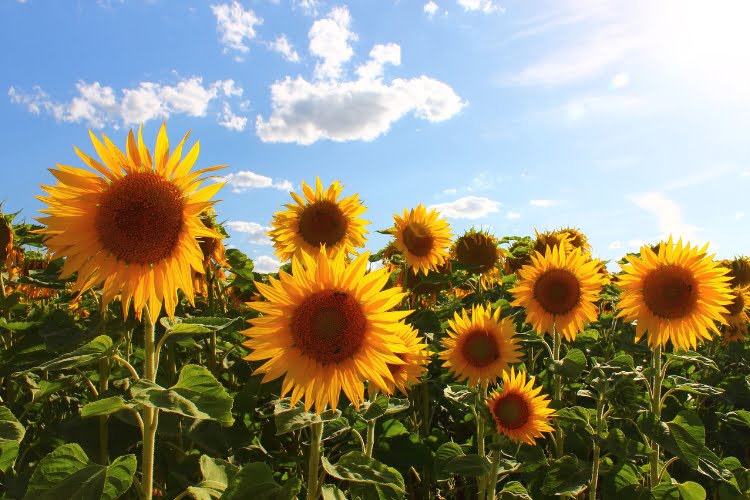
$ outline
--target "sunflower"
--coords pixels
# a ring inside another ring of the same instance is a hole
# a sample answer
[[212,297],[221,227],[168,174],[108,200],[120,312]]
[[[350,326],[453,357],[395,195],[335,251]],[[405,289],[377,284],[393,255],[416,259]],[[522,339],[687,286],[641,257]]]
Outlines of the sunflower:
[[216,216],[215,212],[212,208],[200,214],[199,218],[204,226],[219,233],[221,237],[210,237],[206,236],[198,238],[199,245],[203,256],[204,264],[208,265],[213,261],[222,266],[227,266],[225,255],[226,249],[222,240],[224,236],[221,226],[216,221]]
[[726,306],[727,312],[724,316],[727,323],[731,325],[739,325],[746,324],[750,321],[750,317],[747,312],[747,309],[750,309],[750,292],[746,289],[733,289],[731,292],[732,302]]
[[435,271],[440,266],[444,264],[449,255],[448,249],[452,235],[448,223],[443,219],[439,218],[439,212],[434,209],[429,210],[424,206],[420,204],[408,212],[405,208],[403,217],[394,214],[395,227],[391,230],[395,237],[395,245],[404,255],[405,261],[415,274],[421,270],[426,274],[431,270]]
[[585,234],[576,228],[564,228],[552,232],[553,234],[565,236],[567,241],[571,248],[580,248],[584,252],[591,252],[591,247]]
[[562,246],[547,247],[544,255],[538,252],[533,255],[531,265],[524,266],[518,273],[519,281],[511,291],[514,295],[515,299],[512,305],[525,307],[526,311],[526,320],[540,335],[553,332],[553,327],[569,341],[574,340],[578,332],[582,331],[585,323],[596,320],[598,311],[595,303],[603,285],[603,278],[597,261],[592,260],[578,248],[567,253]]
[[297,204],[286,204],[287,209],[273,215],[272,228],[268,233],[273,241],[275,253],[284,262],[303,252],[313,256],[320,252],[321,245],[325,246],[330,257],[342,250],[349,254],[355,253],[355,249],[364,246],[366,230],[364,226],[370,222],[358,217],[366,211],[357,194],[339,200],[344,186],[338,181],[334,181],[324,192],[320,178],[316,178],[315,191],[303,181],[302,186],[304,198],[293,192],[289,193]]
[[568,252],[574,248],[570,241],[570,237],[567,232],[557,231],[547,231],[539,234],[535,229],[536,240],[534,242],[533,250],[541,254],[545,254],[547,247],[553,248],[557,246],[562,246],[565,251]]
[[728,267],[730,270],[729,275],[731,279],[731,283],[733,287],[743,288],[750,285],[750,257],[738,257],[730,261],[722,261],[728,263],[723,267]]
[[386,394],[392,394],[398,389],[402,394],[406,395],[410,387],[420,383],[420,379],[426,371],[426,366],[430,359],[429,353],[427,350],[427,345],[423,343],[416,330],[410,325],[403,323],[402,322],[396,333],[398,337],[403,343],[406,351],[395,354],[404,364],[387,364],[394,382],[386,381],[386,386],[381,388]]
[[10,256],[13,249],[13,232],[12,225],[6,220],[4,215],[0,211],[0,264],[4,263],[9,256]]
[[269,302],[252,302],[247,305],[264,315],[249,321],[253,326],[242,333],[250,339],[242,344],[253,350],[245,359],[249,361],[268,360],[254,372],[264,374],[263,383],[285,375],[281,391],[282,397],[291,391],[291,405],[303,398],[306,410],[314,406],[318,414],[328,406],[336,409],[342,388],[350,401],[357,407],[363,399],[364,380],[369,380],[382,389],[395,381],[388,364],[399,365],[404,363],[397,355],[409,351],[398,335],[400,323],[411,311],[390,311],[406,295],[397,287],[383,290],[390,273],[384,268],[365,275],[369,253],[363,253],[350,264],[346,263],[347,251],[341,250],[331,259],[324,250],[313,257],[303,253],[292,258],[292,275],[280,271],[278,280],[270,277],[268,285],[256,281],[257,289]]
[[517,240],[505,251],[505,262],[504,269],[506,274],[513,274],[520,270],[522,267],[531,263],[531,250],[534,244],[529,237],[524,237],[524,238]]
[[447,332],[448,336],[441,342],[445,350],[440,353],[440,358],[445,361],[443,366],[451,370],[459,381],[466,379],[469,386],[476,386],[480,384],[484,387],[493,382],[509,369],[510,365],[519,361],[521,355],[518,342],[513,336],[516,332],[511,317],[500,318],[500,307],[493,312],[490,304],[485,307],[481,305],[473,305],[470,316],[466,309],[462,310],[461,315],[454,313],[454,320],[448,320],[450,328]]
[[683,244],[681,238],[675,245],[671,237],[659,245],[658,254],[645,245],[641,248],[640,258],[633,255],[625,256],[629,264],[622,265],[623,273],[619,281],[622,291],[618,317],[623,317],[628,321],[636,321],[636,340],[640,339],[645,332],[649,333],[648,342],[651,347],[665,346],[670,339],[675,347],[684,349],[695,348],[698,341],[711,339],[711,331],[719,333],[714,321],[725,323],[724,315],[732,301],[726,269],[721,267],[706,254],[708,244],[701,248]]
[[722,345],[726,346],[732,342],[744,342],[747,336],[748,332],[748,326],[747,322],[741,322],[741,323],[725,325],[722,337]]
[[500,271],[498,265],[501,261],[501,252],[498,246],[497,238],[485,231],[477,231],[472,228],[457,239],[452,248],[451,253],[453,258],[468,268],[472,272],[480,275],[480,283],[485,289],[490,287],[493,283],[497,282],[500,276]]
[[539,396],[542,387],[534,388],[535,377],[531,377],[527,384],[525,371],[516,373],[512,367],[510,372],[504,372],[502,390],[493,392],[485,402],[496,423],[497,431],[515,441],[520,441],[533,446],[537,437],[542,437],[544,432],[554,432],[549,422],[554,413],[553,409],[549,408],[550,401],[546,395]]
[[49,215],[38,220],[47,226],[38,231],[46,236],[46,243],[55,258],[66,257],[62,278],[79,273],[73,290],[82,292],[104,282],[101,304],[104,309],[120,293],[123,312],[126,316],[132,300],[137,318],[147,304],[152,317],[157,318],[163,303],[167,314],[172,318],[178,301],[177,290],[181,289],[192,304],[194,294],[192,276],[193,270],[203,272],[202,254],[197,238],[203,237],[220,238],[219,234],[203,225],[198,216],[215,202],[210,201],[223,184],[217,183],[201,188],[203,174],[224,167],[213,167],[191,172],[199,152],[199,143],[195,144],[183,159],[182,152],[187,134],[170,155],[165,123],[158,133],[153,159],[144,142],[139,128],[137,144],[131,129],[128,135],[125,154],[103,135],[103,143],[91,132],[91,139],[102,163],[75,148],[77,153],[87,165],[97,172],[61,165],[50,171],[59,180],[55,186],[41,186],[50,195],[38,198],[50,206],[41,212]]

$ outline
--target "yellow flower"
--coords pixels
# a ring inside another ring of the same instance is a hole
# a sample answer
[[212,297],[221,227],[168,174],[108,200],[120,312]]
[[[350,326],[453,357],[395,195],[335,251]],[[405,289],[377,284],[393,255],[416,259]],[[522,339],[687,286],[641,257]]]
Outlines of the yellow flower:
[[515,299],[512,305],[525,307],[526,311],[526,322],[532,325],[538,334],[553,333],[553,327],[569,341],[574,340],[577,334],[584,329],[585,323],[596,320],[598,313],[595,303],[603,285],[603,277],[599,272],[598,263],[592,260],[579,249],[567,252],[560,246],[547,247],[545,254],[535,252],[531,259],[531,265],[524,266],[518,273],[519,281],[511,291],[514,295]]
[[496,391],[490,395],[486,401],[487,406],[495,421],[498,431],[514,441],[520,441],[534,446],[536,437],[542,437],[544,432],[552,432],[553,429],[548,422],[555,411],[548,407],[550,402],[546,395],[540,396],[541,387],[534,388],[535,377],[531,377],[527,384],[525,371],[516,373],[511,367],[510,372],[503,373],[503,385],[501,391]]
[[712,338],[712,332],[719,333],[714,321],[725,322],[723,315],[727,313],[726,306],[733,302],[728,283],[730,278],[725,275],[727,271],[706,255],[708,243],[701,249],[682,243],[681,238],[675,246],[671,237],[666,243],[661,242],[657,254],[645,245],[641,249],[641,258],[631,255],[625,256],[629,264],[621,265],[624,273],[619,279],[619,285],[623,289],[618,307],[621,311],[618,315],[628,321],[636,321],[636,341],[648,332],[648,342],[651,347],[665,346],[670,339],[675,347],[684,349],[695,348],[698,342]]
[[516,332],[511,317],[500,318],[500,308],[493,313],[489,303],[486,308],[481,305],[472,306],[471,316],[465,308],[460,314],[454,312],[454,319],[449,321],[448,336],[441,341],[445,350],[440,353],[440,358],[445,361],[444,366],[454,373],[459,381],[468,379],[467,384],[471,386],[481,385],[485,387],[508,370],[510,365],[519,361],[520,357],[519,346],[514,337]]
[[731,325],[745,325],[750,321],[750,317],[747,312],[750,307],[750,293],[748,293],[748,289],[732,289],[731,294],[732,302],[726,306],[727,312],[724,316],[727,323]]
[[335,181],[324,191],[320,179],[316,178],[315,191],[303,181],[302,186],[304,198],[291,191],[290,194],[296,203],[286,205],[287,209],[276,213],[271,224],[273,229],[268,232],[273,241],[276,255],[284,262],[295,256],[300,257],[302,252],[315,257],[320,251],[322,245],[326,245],[329,257],[342,250],[349,254],[355,253],[355,249],[364,246],[366,230],[364,226],[370,222],[358,217],[367,210],[360,202],[357,194],[338,200],[344,187],[339,181]]
[[480,275],[480,284],[486,289],[499,280],[500,276],[501,252],[498,246],[498,240],[492,235],[484,231],[478,231],[471,229],[458,238],[452,248],[452,257],[470,269],[472,273]]
[[729,275],[731,279],[731,285],[734,287],[744,288],[745,287],[750,286],[750,257],[738,257],[728,262],[728,266],[730,270]]
[[249,361],[268,360],[255,371],[264,374],[263,383],[285,375],[281,391],[283,396],[291,392],[291,405],[304,398],[305,409],[310,409],[314,404],[316,413],[321,413],[328,406],[336,409],[342,389],[350,401],[357,407],[363,399],[364,381],[368,380],[382,388],[395,381],[388,364],[403,364],[397,354],[409,351],[397,334],[402,327],[399,322],[412,311],[389,311],[406,296],[398,287],[383,290],[391,273],[382,269],[366,274],[369,253],[362,254],[350,264],[346,264],[346,252],[341,250],[331,260],[323,250],[314,258],[305,253],[292,259],[292,276],[280,270],[278,280],[269,277],[269,285],[256,282],[257,289],[269,302],[250,302],[248,306],[262,313],[260,317],[248,320],[253,326],[242,333],[249,338],[243,345],[253,350],[245,359]]
[[46,243],[55,258],[66,257],[62,278],[79,273],[73,290],[83,292],[103,282],[101,305],[104,309],[120,293],[125,316],[132,300],[137,318],[147,304],[153,318],[157,317],[163,304],[168,315],[172,318],[178,301],[177,290],[181,289],[191,303],[194,295],[192,271],[203,272],[202,256],[197,237],[221,237],[202,224],[198,215],[215,203],[210,200],[223,185],[218,182],[202,188],[203,174],[223,167],[213,167],[191,172],[200,150],[197,142],[183,159],[182,152],[187,134],[170,155],[165,123],[158,133],[153,159],[143,141],[140,129],[137,144],[131,129],[128,135],[125,154],[104,135],[102,144],[92,132],[90,137],[102,163],[75,149],[84,162],[97,172],[61,165],[50,171],[59,180],[55,186],[41,186],[50,195],[38,198],[49,206],[41,212],[49,215],[38,220],[47,226],[39,231],[47,236]]
[[406,395],[411,387],[420,383],[420,380],[426,371],[426,365],[429,363],[430,357],[426,344],[423,343],[416,330],[410,325],[402,323],[396,333],[399,339],[403,342],[404,352],[396,353],[396,356],[404,363],[400,364],[387,364],[394,381],[385,380],[386,386],[380,389],[387,394],[393,394],[397,388],[402,393]]
[[395,227],[391,230],[395,237],[395,244],[398,250],[403,252],[407,265],[416,273],[421,270],[426,274],[431,270],[435,271],[440,266],[444,264],[449,254],[448,249],[452,235],[448,223],[443,219],[439,218],[439,213],[436,209],[429,210],[424,206],[420,204],[409,212],[405,208],[403,217],[394,214]]

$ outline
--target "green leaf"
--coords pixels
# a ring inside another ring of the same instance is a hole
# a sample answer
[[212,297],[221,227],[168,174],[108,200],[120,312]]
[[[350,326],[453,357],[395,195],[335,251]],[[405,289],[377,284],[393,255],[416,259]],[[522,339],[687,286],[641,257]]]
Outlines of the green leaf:
[[404,495],[390,488],[379,485],[357,483],[353,483],[349,488],[349,492],[352,500],[403,500]]
[[333,485],[327,484],[322,486],[322,500],[348,500],[345,495],[344,492],[335,486]]
[[131,486],[137,465],[136,455],[129,455],[117,458],[110,466],[95,464],[90,461],[78,444],[65,444],[43,458],[33,471],[25,497],[30,500],[58,500],[62,499],[81,500],[94,499],[115,500],[125,493]]
[[235,422],[231,412],[233,400],[228,394],[226,390],[211,373],[207,368],[198,365],[188,364],[182,368],[177,383],[168,390],[144,379],[137,380],[130,389],[134,400],[144,405],[158,408],[164,411],[176,413],[193,418],[215,420],[225,426],[230,426]]
[[566,455],[550,463],[552,464],[544,477],[542,488],[542,492],[546,494],[557,495],[565,493],[572,493],[576,495],[581,492],[588,482],[591,470],[590,467],[582,467],[576,457],[572,455]]
[[286,484],[293,483],[285,489],[274,480],[272,469],[266,463],[254,462],[246,465],[237,473],[229,484],[221,498],[223,500],[242,500],[250,498],[254,500],[278,499],[283,500],[292,499],[299,492],[299,488],[294,491],[297,484],[301,489],[301,483],[295,478],[289,480]]
[[212,458],[206,455],[201,455],[199,463],[202,476],[202,481],[198,485],[189,487],[186,491],[191,494],[194,499],[199,500],[217,499],[221,497],[227,486],[237,473],[239,468],[223,460]]
[[666,357],[670,360],[675,360],[695,364],[712,368],[717,371],[719,371],[718,365],[711,359],[692,351],[681,351],[673,353],[666,353]]
[[4,318],[0,318],[0,327],[13,332],[21,332],[33,328],[43,323],[40,322],[28,322],[30,321],[22,322],[7,322]]
[[592,417],[591,412],[586,408],[578,406],[559,409],[554,415],[558,419],[571,424],[575,424],[583,426],[587,431],[588,433],[593,435],[596,432],[589,422]]
[[550,369],[553,373],[561,375],[564,377],[573,379],[578,378],[585,368],[587,364],[585,355],[580,349],[571,349],[562,360],[558,362],[550,361]]
[[4,473],[13,466],[18,455],[20,443],[23,439],[25,435],[25,428],[16,418],[12,412],[6,406],[0,406],[0,470]]
[[304,404],[300,401],[292,408],[289,407],[290,398],[284,398],[277,401],[274,410],[274,418],[276,426],[276,434],[277,436],[311,426],[313,423],[324,422],[337,419],[341,416],[341,411],[334,409],[329,409],[318,415],[312,412],[305,411]]
[[407,428],[399,421],[395,419],[389,419],[382,422],[381,427],[382,425],[383,432],[379,435],[384,439],[398,436],[406,434],[410,434]]
[[374,401],[367,401],[364,405],[362,417],[366,420],[374,420],[384,415],[389,405],[389,398],[383,394],[379,394]]
[[676,484],[676,486],[681,498],[684,500],[706,500],[706,492],[704,488],[699,484],[691,481]]
[[342,435],[347,432],[351,429],[349,421],[346,417],[342,416],[335,419],[326,422],[323,431],[322,440],[324,441],[335,438]]
[[438,480],[444,480],[449,478],[451,474],[447,473],[444,469],[444,465],[454,458],[465,455],[464,450],[456,443],[451,441],[442,444],[436,452],[434,462],[436,474]]
[[505,484],[499,495],[500,500],[533,500],[533,499],[528,492],[520,482],[516,481],[511,481]]
[[353,451],[343,455],[335,465],[331,464],[324,456],[321,459],[325,471],[336,479],[358,483],[374,484],[393,489],[401,494],[405,494],[405,484],[402,476],[397,470],[382,463],[357,451]]
[[742,426],[750,428],[750,411],[744,410],[735,410],[724,415],[724,419],[731,425]]
[[126,403],[122,397],[118,396],[114,396],[88,403],[81,409],[81,418],[110,415],[121,410],[131,408],[132,406]]
[[455,474],[463,476],[478,477],[486,475],[490,473],[492,469],[491,464],[487,457],[474,454],[458,456],[447,461],[443,467],[444,471],[451,474]]
[[205,334],[213,332],[214,330],[206,326],[198,324],[180,323],[176,324],[167,331],[168,334]]
[[6,473],[15,463],[19,450],[19,442],[7,440],[0,440],[0,472]]
[[695,383],[686,378],[677,376],[670,376],[669,378],[674,385],[673,390],[703,395],[718,395],[724,393],[723,389],[708,385],[699,383]]
[[106,335],[101,335],[76,350],[53,359],[35,368],[48,371],[61,370],[83,366],[97,362],[103,358],[110,357],[114,351],[112,339]]

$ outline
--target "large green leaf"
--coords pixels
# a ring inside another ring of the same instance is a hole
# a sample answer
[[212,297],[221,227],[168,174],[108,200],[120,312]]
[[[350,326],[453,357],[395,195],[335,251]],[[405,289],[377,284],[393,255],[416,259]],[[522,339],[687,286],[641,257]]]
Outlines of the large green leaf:
[[103,358],[109,357],[113,354],[114,350],[112,339],[106,335],[100,335],[81,347],[44,363],[35,368],[48,371],[61,370],[83,366],[97,362]]
[[193,418],[215,420],[225,426],[233,425],[234,419],[231,413],[233,400],[226,390],[207,368],[198,365],[188,364],[183,367],[180,373],[178,381],[175,385],[167,389],[143,379],[136,381],[130,389],[134,400],[141,404],[157,408],[164,411],[176,413]]
[[18,454],[19,446],[25,435],[25,428],[16,418],[10,410],[4,406],[0,406],[0,471],[5,472],[14,464]]
[[274,479],[272,470],[266,463],[254,462],[246,465],[236,474],[229,484],[220,500],[243,500],[249,498],[255,500],[293,500],[301,489],[302,483],[296,477],[290,478],[282,487]]
[[465,453],[461,447],[456,443],[451,441],[442,444],[435,453],[434,465],[436,474],[438,480],[443,480],[448,479],[451,475],[450,473],[444,470],[444,466],[453,459],[465,455]]
[[324,422],[337,419],[341,416],[341,411],[334,409],[329,409],[318,415],[312,412],[305,411],[304,404],[300,401],[292,408],[289,407],[290,398],[284,398],[277,401],[274,410],[274,417],[276,428],[276,436],[281,435],[304,428],[311,426],[313,423]]
[[405,494],[405,484],[402,476],[397,470],[382,463],[357,451],[352,451],[343,455],[335,465],[331,464],[324,456],[321,460],[325,471],[336,479],[358,483],[374,484],[393,489],[399,493]]
[[203,480],[195,486],[188,487],[187,492],[196,500],[204,500],[217,499],[221,497],[230,482],[235,476],[240,468],[223,460],[212,458],[206,455],[202,455],[199,462],[201,472]]
[[322,486],[321,491],[323,500],[348,500],[344,492],[335,486],[327,484]]
[[565,493],[570,493],[577,494],[583,490],[590,478],[591,470],[590,466],[582,466],[579,462],[578,458],[572,455],[566,455],[550,463],[551,465],[544,478],[542,486],[542,492],[546,494],[559,495]]
[[521,483],[517,481],[511,481],[506,483],[503,488],[500,492],[499,497],[502,500],[533,500],[531,496]]
[[132,408],[132,405],[126,403],[122,397],[117,396],[110,397],[91,402],[83,406],[80,414],[82,418],[109,415],[124,409]]
[[41,460],[32,474],[26,494],[24,498],[30,500],[87,500],[91,499],[116,500],[130,488],[137,465],[136,455],[129,455],[117,458],[109,467],[91,462],[78,444],[67,444],[58,448]]
[[492,469],[491,464],[487,457],[474,454],[458,456],[447,461],[443,466],[443,470],[448,473],[463,476],[477,477],[489,474]]
[[562,360],[556,362],[549,359],[549,367],[551,371],[564,377],[574,379],[580,376],[580,375],[587,365],[585,354],[579,349],[571,349]]

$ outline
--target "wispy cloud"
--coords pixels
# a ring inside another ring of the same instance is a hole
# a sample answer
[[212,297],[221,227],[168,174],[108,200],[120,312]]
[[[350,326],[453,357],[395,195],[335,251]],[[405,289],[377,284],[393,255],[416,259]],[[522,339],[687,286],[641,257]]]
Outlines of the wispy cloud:
[[429,0],[428,2],[424,4],[423,9],[423,10],[427,15],[430,18],[434,17],[434,15],[438,12],[439,8],[438,4],[433,1],[434,0]]
[[513,211],[508,211],[506,214],[506,219],[511,220],[516,220],[521,218],[521,213]]
[[671,235],[677,238],[681,237],[687,240],[694,240],[701,228],[690,224],[687,224],[683,221],[681,208],[674,200],[667,198],[662,192],[648,192],[631,195],[630,199],[640,208],[653,216],[659,229],[661,238],[666,238]]
[[468,219],[478,219],[486,216],[491,213],[498,212],[501,203],[484,197],[470,196],[466,196],[451,202],[432,205],[430,208],[437,209],[443,216],[451,218]]
[[258,245],[271,245],[272,241],[267,232],[272,228],[255,222],[243,221],[227,221],[224,225],[231,230],[241,233],[246,234],[250,243]]
[[233,113],[230,104],[224,101],[222,113],[220,115],[219,125],[231,130],[240,131],[244,130],[248,120],[247,117],[238,116]]
[[253,258],[254,266],[254,271],[260,273],[273,273],[278,271],[282,263],[270,256],[264,255],[260,255],[260,256]]
[[496,12],[504,13],[505,9],[494,1],[492,0],[457,0],[457,3],[466,11],[476,11],[488,14]]
[[267,44],[270,49],[282,55],[284,59],[290,62],[296,63],[300,61],[300,57],[299,55],[285,34],[282,34],[277,36],[275,40]]
[[234,1],[230,4],[225,4],[211,5],[211,9],[216,19],[221,42],[224,46],[224,52],[236,51],[242,54],[249,52],[250,48],[248,42],[256,37],[256,26],[264,21],[251,10],[245,9],[238,1]]
[[247,170],[229,174],[223,177],[216,178],[215,181],[219,182],[223,181],[232,187],[232,192],[237,193],[241,193],[251,189],[271,188],[285,191],[289,191],[293,190],[293,184],[287,179],[274,180],[269,177]]

